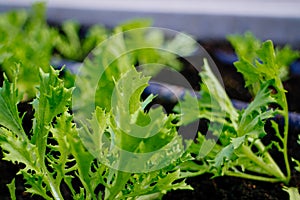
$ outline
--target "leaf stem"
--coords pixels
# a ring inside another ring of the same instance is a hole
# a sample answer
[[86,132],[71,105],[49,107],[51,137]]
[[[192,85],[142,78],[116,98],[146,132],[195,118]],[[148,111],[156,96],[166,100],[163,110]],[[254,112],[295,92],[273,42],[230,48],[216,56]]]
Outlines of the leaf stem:
[[273,170],[275,171],[277,175],[275,176],[280,177],[282,177],[282,180],[285,182],[289,181],[288,180],[286,176],[284,175],[282,171],[272,157],[269,153],[270,152],[267,152],[265,147],[263,143],[262,144],[261,140],[256,140],[255,143],[254,143],[257,148],[262,152],[264,152],[264,155],[268,161],[272,166]]
[[288,141],[289,123],[288,110],[287,101],[284,95],[284,105],[285,103],[284,112],[284,131],[283,136],[284,134],[283,141],[283,152],[284,160],[286,168],[287,178],[286,176],[286,180],[288,183],[291,177],[291,173],[289,160],[288,151]]
[[[247,157],[248,158],[258,165],[264,170],[270,174],[276,177],[277,177],[277,181],[284,181],[282,182],[286,183],[287,179],[275,162],[269,154],[268,152],[265,153],[267,156],[269,163],[264,162],[263,160],[256,156],[258,155],[254,154],[250,148],[242,144],[241,149],[243,152]],[[255,180],[260,180],[256,178]],[[263,145],[262,143],[259,145]],[[253,177],[258,177],[256,176],[255,176]],[[261,146],[260,148],[262,148]]]
[[57,188],[58,185],[54,183],[54,179],[53,181],[52,177],[48,177],[49,187],[50,185],[50,190],[52,194],[54,199],[57,200],[62,200],[64,199],[61,193],[59,188]]
[[227,171],[226,170],[225,175],[230,176],[242,178],[255,180],[260,181],[264,181],[274,183],[282,181],[280,180],[282,179],[274,178],[264,177],[260,175],[255,175],[239,172]]
[[285,164],[286,172],[285,184],[288,184],[290,180],[291,176],[291,172],[289,160],[288,149],[288,143],[289,125],[289,114],[288,105],[285,93],[285,90],[281,80],[279,79],[281,78],[278,78],[275,80],[278,86],[280,92],[278,94],[278,98],[281,103],[280,104],[281,108],[282,106],[282,115],[284,118],[284,119],[283,141],[281,137],[279,138],[282,142],[283,146],[283,156]]

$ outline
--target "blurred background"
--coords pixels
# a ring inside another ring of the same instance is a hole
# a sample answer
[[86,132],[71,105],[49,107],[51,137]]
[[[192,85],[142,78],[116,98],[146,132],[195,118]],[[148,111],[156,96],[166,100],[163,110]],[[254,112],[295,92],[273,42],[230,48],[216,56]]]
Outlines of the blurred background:
[[[294,47],[298,47],[300,42],[299,32],[300,34],[300,1],[296,0],[254,0],[250,1],[242,0],[203,0],[190,0],[186,1],[182,0],[112,0],[108,1],[90,0],[79,1],[69,0],[47,0],[47,18],[49,22],[58,24],[67,19],[73,19],[84,25],[101,24],[109,27],[113,27],[122,22],[134,18],[149,18],[153,20],[153,25],[159,27],[168,28],[192,34],[200,40],[215,39],[224,39],[228,34],[239,33],[250,31],[260,39],[271,39],[276,43],[280,44],[287,43]],[[31,0],[0,0],[0,12],[22,7],[29,7],[35,1]]]

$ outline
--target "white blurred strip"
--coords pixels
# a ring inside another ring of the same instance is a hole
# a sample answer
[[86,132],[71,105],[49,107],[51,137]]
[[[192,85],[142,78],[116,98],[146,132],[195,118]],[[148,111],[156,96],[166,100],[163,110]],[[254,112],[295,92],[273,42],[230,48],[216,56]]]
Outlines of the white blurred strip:
[[[202,14],[238,15],[243,16],[252,16],[275,17],[281,18],[290,17],[294,18],[296,17],[300,17],[300,0],[254,0],[250,1],[242,0],[110,0],[106,1],[100,0],[47,0],[48,7],[58,8],[79,9],[105,10],[128,11],[148,12],[171,13]],[[37,1],[33,0],[0,0],[0,4],[13,5],[25,6]]]

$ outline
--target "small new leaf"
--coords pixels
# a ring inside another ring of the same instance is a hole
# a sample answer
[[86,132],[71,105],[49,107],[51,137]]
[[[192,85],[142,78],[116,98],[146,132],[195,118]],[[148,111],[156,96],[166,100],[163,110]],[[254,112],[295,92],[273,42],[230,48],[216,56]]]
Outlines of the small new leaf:
[[9,188],[10,196],[11,200],[16,200],[16,196],[15,191],[16,190],[15,183],[15,178],[12,178],[14,179],[10,182],[12,183],[7,184],[8,190]]
[[7,128],[17,134],[21,137],[26,137],[22,125],[22,120],[19,116],[17,105],[18,104],[20,100],[20,96],[18,95],[18,91],[15,87],[15,83],[10,83],[6,77],[5,75],[4,78],[3,86],[0,90],[0,108],[1,112],[0,113],[0,125],[1,125]]
[[37,97],[33,102],[33,107],[35,111],[34,117],[35,117],[34,121],[33,130],[33,136],[31,142],[37,146],[39,150],[40,159],[44,160],[45,153],[50,124],[54,118],[59,114],[63,113],[67,108],[70,103],[71,99],[72,89],[66,89],[62,80],[58,78],[59,72],[51,68],[49,73],[44,73],[41,69],[40,74],[40,85],[38,89],[39,93]]
[[26,138],[19,137],[15,134],[8,130],[2,127],[1,129],[0,127],[0,143],[2,150],[3,148],[4,159],[9,161],[26,164],[24,170],[23,168],[24,171],[33,170],[37,171],[39,167],[38,162],[38,152],[36,146],[30,143],[30,141]]

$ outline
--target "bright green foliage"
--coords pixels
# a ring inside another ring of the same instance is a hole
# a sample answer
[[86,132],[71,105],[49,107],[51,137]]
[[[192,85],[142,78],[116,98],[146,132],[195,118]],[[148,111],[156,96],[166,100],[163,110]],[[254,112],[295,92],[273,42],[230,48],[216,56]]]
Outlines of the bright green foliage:
[[15,184],[15,178],[10,182],[12,183],[7,184],[7,186],[9,190],[11,197],[10,195],[11,200],[16,200],[15,189],[16,189]]
[[62,80],[58,79],[58,73],[60,72],[50,69],[49,75],[41,71],[40,74],[40,81],[39,92],[36,99],[32,102],[35,112],[34,117],[36,118],[32,121],[34,122],[33,129],[32,143],[36,145],[38,149],[40,158],[44,161],[44,157],[46,149],[47,139],[49,131],[49,127],[54,118],[59,114],[63,113],[67,109],[67,105],[71,102],[71,97],[72,89],[66,89]]
[[174,109],[178,112],[180,111],[183,115],[181,120],[183,124],[187,124],[198,118],[206,118],[208,119],[213,118],[213,121],[218,121],[221,123],[226,123],[225,117],[230,117],[233,124],[236,120],[238,115],[237,112],[232,105],[230,100],[223,88],[219,83],[218,79],[214,76],[208,65],[206,59],[204,62],[204,69],[206,70],[201,73],[203,84],[201,84],[201,93],[200,91],[201,98],[200,102],[196,102],[198,101],[195,97],[191,97],[189,94],[185,96],[185,100],[178,106]]
[[[134,64],[158,63],[180,69],[180,64],[176,57],[189,55],[196,49],[192,40],[183,34],[179,34],[171,40],[167,41],[164,35],[164,30],[150,29],[151,21],[145,20],[136,20],[122,24],[113,30],[113,34],[102,27],[96,26],[89,29],[85,39],[79,38],[79,25],[73,22],[67,22],[62,25],[62,35],[56,30],[48,27],[44,18],[44,6],[36,3],[31,12],[11,12],[0,17],[0,60],[1,70],[5,71],[11,82],[5,77],[3,85],[0,89],[0,145],[3,150],[3,159],[16,163],[21,163],[25,166],[19,172],[26,179],[27,192],[49,199],[160,199],[167,191],[179,189],[193,189],[185,183],[184,178],[198,175],[208,172],[215,176],[226,175],[265,181],[288,183],[291,176],[287,152],[288,122],[288,111],[285,93],[281,80],[286,77],[286,67],[300,54],[287,47],[275,50],[271,41],[262,43],[248,33],[244,36],[229,36],[240,60],[234,64],[245,79],[246,85],[253,93],[253,100],[245,109],[240,111],[235,109],[225,91],[205,61],[203,70],[200,75],[202,79],[200,100],[188,95],[176,108],[177,114],[165,114],[161,107],[145,109],[154,98],[151,94],[146,100],[141,101],[141,95],[151,77],[144,76],[134,68]],[[90,54],[90,59],[86,59],[75,81],[76,88],[66,88],[66,82],[58,78],[61,71],[56,71],[48,65],[55,49],[63,57],[81,61],[99,42],[103,43]],[[197,142],[185,141],[178,134],[177,130],[180,125],[186,125],[200,118],[209,119],[209,138],[199,133]],[[22,100],[32,100],[34,112],[33,127],[29,133],[25,133],[17,106],[22,99],[18,91],[25,95]],[[269,119],[279,141],[264,145],[260,140],[267,134],[263,128]],[[267,151],[275,148],[285,161],[285,169],[281,169]],[[154,74],[160,70],[162,66],[141,68],[146,75]],[[277,123],[271,120],[275,115],[282,115],[284,119],[283,132]],[[15,179],[8,186],[12,199],[16,199],[15,194]],[[295,199],[299,197],[295,188],[286,188],[287,192]],[[62,185],[72,193],[67,198],[62,190]],[[298,172],[300,167],[299,161],[294,160]]]
[[174,33],[167,29],[159,28],[155,27],[151,27],[153,21],[145,19],[136,19],[125,22],[114,28],[114,33],[119,33],[123,32],[125,36],[124,40],[127,51],[126,53],[129,59],[132,64],[138,64],[143,73],[147,75],[153,75],[157,74],[160,70],[167,66],[172,68],[178,71],[182,68],[182,63],[176,58],[187,56],[192,54],[196,49],[195,40],[185,34],[179,33],[174,37],[167,38],[168,36],[168,32]]
[[[132,65],[127,56],[120,56],[126,54],[126,48],[124,42],[123,34],[121,33],[111,37],[105,41],[91,53],[91,59],[86,59],[81,67],[75,82],[76,87],[74,92],[73,105],[73,109],[78,110],[87,110],[88,113],[92,113],[97,105],[107,110],[111,110],[111,101],[112,93],[115,87],[115,82],[120,79],[120,75],[124,73],[130,69]],[[89,118],[91,116],[83,116],[83,119]]]
[[[280,68],[276,72],[282,80],[288,79],[289,73],[288,66],[295,60],[300,57],[300,52],[293,50],[287,45],[282,48],[278,48],[274,49],[272,45],[266,43],[264,44],[251,33],[247,32],[243,35],[230,35],[227,37],[234,49],[238,57],[239,61],[244,64],[240,64],[244,66],[247,71],[241,72],[244,76],[249,76],[255,79],[255,73],[248,64],[257,65],[261,62],[268,65],[273,65],[272,67],[264,68],[259,68],[267,73],[259,73],[260,77],[256,77],[256,79],[265,79],[261,76],[267,75],[271,75],[273,71],[272,70],[276,61],[276,68]],[[265,50],[260,50],[263,44]],[[269,59],[267,63],[266,60],[261,60],[258,58],[265,59]],[[246,82],[247,87],[250,83]],[[245,80],[249,81],[249,77]],[[238,71],[239,69],[238,65],[237,67]],[[273,56],[276,54],[276,57]],[[266,49],[269,48],[269,50]]]
[[[200,74],[202,80],[201,89],[201,94],[202,98],[199,101],[198,118],[205,118],[210,121],[208,131],[218,138],[218,142],[213,140],[200,137],[199,142],[193,148],[198,150],[197,158],[205,164],[210,166],[210,170],[215,176],[224,175],[236,176],[240,177],[273,182],[283,182],[287,185],[290,179],[290,172],[289,159],[287,153],[288,119],[288,110],[283,87],[280,78],[280,66],[277,60],[277,55],[274,50],[273,45],[271,41],[266,41],[260,47],[256,46],[255,56],[258,56],[254,62],[247,60],[242,57],[235,64],[239,72],[243,74],[246,81],[246,86],[255,90],[255,94],[253,101],[243,110],[239,111],[234,108],[224,90],[215,77],[205,61],[203,70]],[[278,114],[283,116],[285,125],[282,134],[276,121],[272,121],[272,126],[275,130],[279,143],[271,143],[266,146],[259,140],[266,135],[264,127],[267,120],[277,115]],[[284,174],[268,152],[269,148],[275,148],[282,154],[285,164]],[[190,101],[184,101],[180,103],[183,113],[192,112],[196,111],[184,110],[190,107]],[[277,108],[269,107],[277,104]]]
[[73,21],[67,21],[62,24],[62,29],[63,33],[59,35],[59,36],[56,42],[56,47],[60,54],[61,54],[67,59],[78,61],[83,61],[93,48],[99,44],[108,37],[108,31],[103,27],[99,25],[92,26],[88,31],[85,36],[84,38],[81,38],[79,34],[79,30],[80,28],[79,24]]
[[[88,28],[85,33],[81,33],[81,28],[78,23],[71,21],[67,21],[62,24],[60,29],[48,26],[45,17],[46,6],[42,3],[35,3],[29,12],[24,10],[11,11],[0,15],[0,63],[1,71],[6,73],[11,81],[14,77],[16,68],[16,64],[21,64],[18,72],[17,87],[23,95],[23,100],[28,101],[35,97],[37,91],[36,88],[39,82],[38,74],[41,67],[44,72],[49,72],[49,67],[51,60],[68,59],[82,62],[90,52],[98,45],[105,41],[108,37],[122,32],[126,32],[126,37],[125,42],[126,48],[122,51],[128,55],[130,65],[154,63],[159,63],[159,65],[155,64],[147,65],[141,67],[145,73],[152,75],[156,73],[165,66],[170,66],[177,70],[181,69],[181,63],[177,60],[177,56],[182,56],[191,54],[195,49],[195,45],[192,39],[179,34],[171,40],[167,40],[164,35],[166,30],[159,30],[155,28],[151,31],[147,31],[152,24],[150,20],[139,19],[126,22],[116,27],[112,31],[99,25],[95,25]],[[119,46],[114,46],[118,50]],[[112,82],[106,82],[108,85]]]
[[3,86],[0,90],[0,103],[1,101],[0,107],[1,111],[0,116],[0,120],[2,124],[3,125],[11,130],[18,132],[20,132],[21,135],[22,133],[22,137],[25,137],[25,134],[22,128],[22,121],[19,117],[19,113],[17,108],[16,106],[20,100],[20,96],[18,95],[18,91],[16,90],[15,85],[10,84],[8,80],[6,79],[3,84]]
[[[11,161],[25,164],[25,168],[22,169],[21,172],[29,185],[32,187],[27,190],[29,192],[40,195],[47,199],[51,199],[46,192],[50,190],[54,198],[60,198],[61,196],[59,189],[60,180],[54,178],[46,166],[45,162],[48,158],[46,155],[46,148],[49,131],[49,128],[54,118],[58,115],[64,112],[71,97],[71,89],[65,89],[62,80],[57,79],[58,72],[51,69],[50,74],[45,74],[44,72],[40,71],[40,80],[39,95],[37,99],[32,103],[35,110],[35,116],[32,133],[33,133],[31,139],[25,134],[23,129],[18,128],[17,126],[13,127],[6,126],[4,125],[1,129],[1,148],[8,153],[4,153],[4,158]],[[13,99],[9,99],[7,103],[3,102],[0,106],[7,105],[15,105],[9,111],[17,110],[17,102]],[[17,90],[10,90],[10,95],[17,95]],[[6,81],[10,88],[15,88],[14,84],[9,84],[7,80]],[[20,117],[14,116],[16,121],[21,121]]]
[[299,200],[300,198],[299,189],[295,187],[284,187],[283,190],[287,192],[289,194],[290,200]]
[[295,169],[299,172],[300,172],[300,161],[296,160],[297,159],[292,159],[292,161],[296,163],[296,165]]
[[239,59],[239,60],[243,58],[250,62],[253,62],[256,58],[256,52],[259,48],[261,44],[261,41],[254,36],[251,32],[247,32],[243,35],[238,35],[240,34],[235,35],[231,35],[227,36],[228,41],[230,42],[234,49]]
[[[92,118],[83,123],[83,128],[78,132],[86,148],[105,165],[112,167],[105,175],[108,179],[105,190],[105,198],[110,199],[120,199],[130,197],[134,198],[140,195],[148,195],[156,193],[164,193],[172,188],[175,189],[187,189],[191,188],[183,182],[172,184],[175,180],[181,178],[179,171],[169,174],[168,170],[174,171],[176,167],[167,168],[169,164],[175,162],[183,153],[182,139],[177,135],[176,126],[172,121],[177,117],[173,115],[168,116],[162,112],[161,108],[152,109],[148,112],[144,111],[145,103],[140,101],[140,97],[141,93],[146,86],[149,79],[148,77],[144,77],[133,68],[122,74],[117,82],[115,80],[115,87],[113,91],[111,103],[114,107],[102,107],[106,104],[101,104],[102,108],[96,107],[96,111],[92,114]],[[143,188],[142,192],[137,188]],[[139,174],[132,174],[137,171]],[[106,99],[98,99],[101,101]],[[128,185],[128,182],[133,184]]]
[[[120,74],[121,74],[129,70],[134,65],[138,63],[142,65],[144,63],[159,63],[159,67],[154,66],[152,65],[145,68],[141,67],[142,74],[150,75],[155,74],[162,66],[166,65],[174,67],[175,65],[168,64],[169,60],[176,62],[179,62],[174,54],[181,54],[178,50],[179,41],[185,41],[190,42],[184,46],[190,50],[187,54],[195,50],[195,44],[191,42],[192,39],[183,35],[179,35],[172,40],[168,41],[161,37],[162,42],[155,42],[161,39],[154,39],[163,36],[164,32],[160,30],[150,28],[145,26],[146,22],[140,22],[135,21],[126,23],[115,28],[114,32],[116,33],[100,44],[91,52],[90,57],[85,60],[83,65],[79,72],[80,76],[76,78],[76,87],[74,95],[80,95],[80,102],[73,103],[74,109],[88,109],[90,113],[96,105],[110,110],[111,108],[113,91],[115,87],[115,83],[120,79]],[[140,56],[142,53],[148,60],[143,60]],[[164,55],[169,53],[171,57]],[[158,51],[162,48],[163,52]],[[151,38],[147,37],[151,34]],[[141,93],[141,88],[139,90]],[[102,98],[104,96],[107,98]]]
[[[75,22],[67,22],[62,25],[63,33],[61,33],[55,28],[48,26],[45,17],[45,4],[41,3],[35,3],[30,11],[20,10],[4,13],[0,15],[0,63],[1,71],[6,73],[10,80],[14,79],[14,76],[17,76],[17,87],[22,94],[23,92],[23,100],[26,101],[31,100],[37,92],[36,87],[39,83],[39,77],[37,76],[40,68],[45,72],[49,72],[50,70],[49,66],[55,50],[60,54],[56,55],[64,58],[82,61],[87,55],[97,44],[105,39],[107,34],[105,29],[99,26],[94,26],[89,29],[88,30],[84,39],[80,40],[78,31],[79,27]],[[20,64],[21,67],[18,67],[18,74],[15,74],[16,68],[16,64]]]
[[[0,105],[2,109],[1,116],[0,143],[5,160],[24,164],[24,168],[19,171],[26,181],[27,192],[38,195],[46,199],[61,199],[65,198],[80,199],[135,199],[139,197],[150,198],[161,198],[163,194],[173,189],[192,189],[182,179],[180,172],[173,163],[181,163],[180,159],[183,153],[182,139],[177,135],[176,124],[171,123],[177,116],[163,114],[162,110],[157,108],[147,113],[143,110],[145,105],[140,100],[140,95],[143,88],[147,86],[148,78],[143,77],[133,69],[121,75],[121,79],[116,82],[117,87],[116,104],[120,111],[108,110],[97,107],[85,125],[80,128],[74,122],[73,115],[69,114],[68,109],[70,105],[72,89],[66,89],[62,80],[58,78],[59,72],[51,69],[49,73],[40,72],[40,85],[38,89],[38,95],[32,103],[35,111],[31,137],[25,133],[22,127],[22,119],[18,116],[17,105],[20,99],[14,84],[5,79],[3,87],[0,89],[1,95]],[[134,157],[144,153],[151,152],[145,160],[136,160],[130,157],[125,157],[119,149],[130,151]],[[65,197],[61,190],[62,183],[71,190],[71,197]],[[129,119],[129,127],[119,127],[116,123],[118,119],[125,120]],[[123,98],[120,94],[121,85],[130,91]],[[137,130],[141,130],[144,125],[145,127],[141,133],[145,138],[128,134],[133,133],[138,134]],[[130,102],[133,106],[128,108],[119,103]],[[13,181],[9,186],[11,192],[15,192]],[[136,88],[132,87],[137,79],[140,83]],[[74,184],[74,180],[80,181],[79,188]],[[105,189],[97,190],[101,184]],[[151,138],[152,131],[158,131]],[[167,147],[162,148],[161,144],[168,144]],[[155,152],[159,147],[164,150]],[[140,173],[135,173],[136,169],[140,169]],[[105,159],[112,162],[107,164]],[[119,165],[112,165],[115,161]],[[119,172],[119,168],[125,170]]]
[[38,77],[37,75],[40,67],[47,72],[49,71],[49,66],[57,32],[46,24],[45,15],[45,6],[42,4],[35,4],[30,12],[20,11],[14,11],[7,13],[1,14],[0,19],[0,60],[1,70],[5,71],[10,80],[12,80],[14,76],[14,72],[16,68],[16,63],[21,63],[18,73],[17,86],[20,92],[25,93],[23,97],[25,99],[32,98],[35,94],[35,87],[38,83]]

